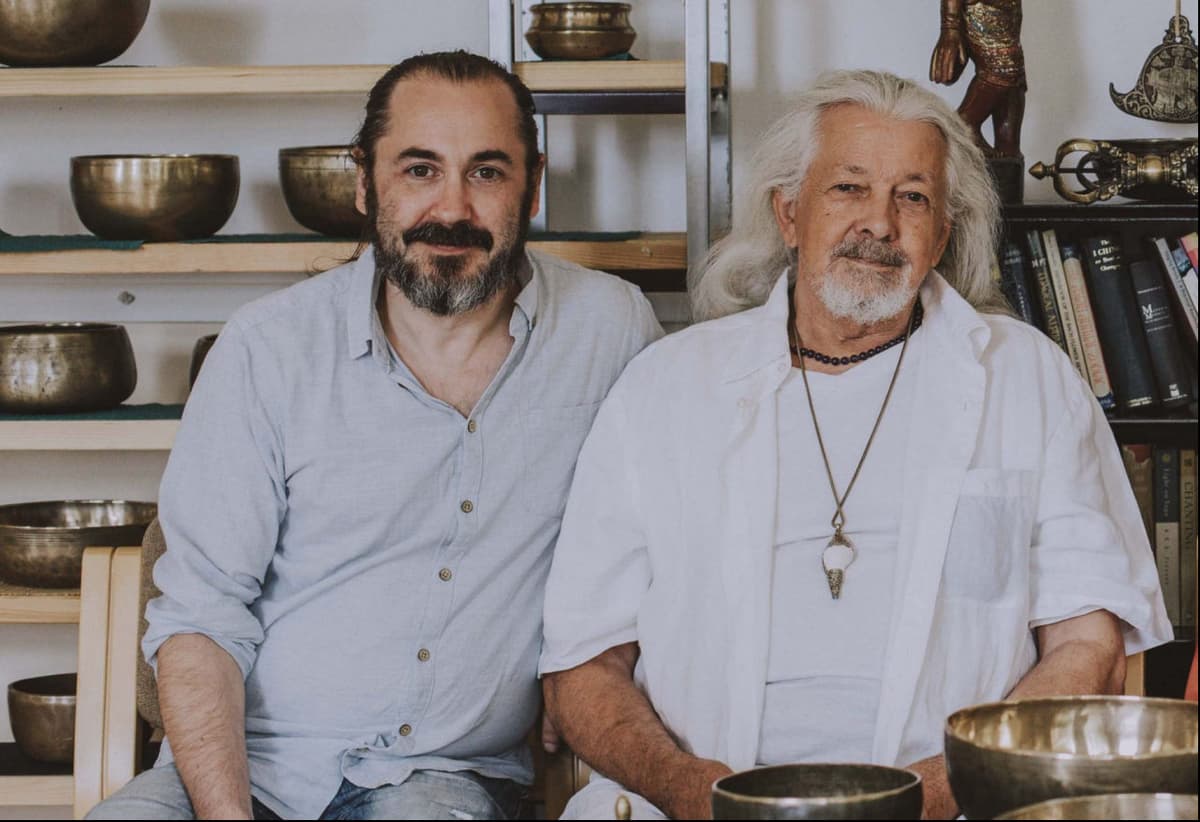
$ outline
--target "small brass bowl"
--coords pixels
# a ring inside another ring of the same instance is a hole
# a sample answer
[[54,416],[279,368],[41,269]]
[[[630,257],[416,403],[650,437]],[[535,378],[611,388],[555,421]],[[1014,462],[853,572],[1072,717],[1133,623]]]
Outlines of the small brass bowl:
[[1106,794],[1055,799],[1020,808],[998,816],[997,820],[1196,820],[1199,806],[1197,795],[1157,794]]
[[280,180],[285,202],[292,216],[302,225],[321,234],[342,238],[360,238],[366,217],[356,209],[355,202],[357,167],[351,155],[349,146],[313,146],[280,149],[278,160]]
[[216,233],[226,222],[234,210],[240,186],[239,162],[237,156],[216,154],[196,155],[97,155],[71,157],[70,185],[72,198],[79,217],[86,227],[99,237],[115,240],[175,241],[204,238]]
[[991,819],[1002,813],[1049,799],[1105,793],[1158,793],[1197,794],[1198,777],[1198,728],[1196,704],[1180,700],[1142,697],[1082,696],[1008,701],[971,706],[949,715],[944,731],[945,757],[950,785],[957,803],[967,819]]
[[847,763],[843,764],[794,764],[764,767],[739,772],[718,780],[712,788],[712,810],[714,819],[917,819],[921,816],[923,795],[920,775],[907,770],[868,764]]
[[118,406],[134,392],[137,380],[136,362],[128,334],[122,325],[95,323],[54,323],[0,326],[0,412],[27,414],[82,412],[110,409]]
[[0,0],[0,63],[16,67],[93,66],[113,60],[127,50],[142,29],[149,10],[150,0]]
[[83,552],[86,547],[95,546],[115,547],[140,545],[146,529],[157,514],[156,503],[115,500],[69,500],[20,503],[0,506],[0,579],[15,585],[50,588],[72,588],[80,585]]
[[77,674],[67,673],[19,680],[9,684],[7,690],[8,709],[14,739],[21,752],[31,759],[51,763],[71,763],[73,759]]
[[584,60],[601,59],[628,52],[637,36],[627,17],[631,7],[628,3],[608,2],[565,2],[561,3],[542,3],[531,6],[532,22],[524,37],[531,47],[543,59]]
[[190,363],[189,376],[189,387],[193,386],[197,378],[206,356],[208,352],[217,339],[218,334],[212,334],[199,337],[194,345]]

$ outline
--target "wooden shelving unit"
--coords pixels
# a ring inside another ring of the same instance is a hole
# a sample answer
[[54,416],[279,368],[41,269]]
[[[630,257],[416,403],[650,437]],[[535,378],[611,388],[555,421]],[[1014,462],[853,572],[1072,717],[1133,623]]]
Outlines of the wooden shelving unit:
[[166,451],[171,449],[179,424],[178,420],[45,420],[0,421],[0,451]]
[[80,612],[79,589],[42,589],[13,585],[0,580],[0,624],[78,624]]
[[[328,94],[365,93],[387,69],[388,65],[279,65],[275,66],[188,66],[0,69],[0,97],[161,96]],[[685,87],[684,61],[560,61],[516,63],[514,70],[533,92],[682,91]],[[725,87],[728,67],[712,63],[712,87]]]

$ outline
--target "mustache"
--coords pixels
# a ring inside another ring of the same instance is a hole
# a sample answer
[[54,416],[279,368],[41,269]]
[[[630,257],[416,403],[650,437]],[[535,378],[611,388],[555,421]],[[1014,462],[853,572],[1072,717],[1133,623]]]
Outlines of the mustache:
[[908,264],[909,260],[904,253],[889,243],[868,238],[842,240],[832,251],[832,256],[865,261],[872,263],[898,267]]
[[405,231],[401,236],[406,246],[419,242],[434,245],[468,248],[475,247],[490,252],[494,244],[494,239],[491,233],[485,229],[479,228],[466,221],[460,221],[451,225],[429,222],[419,224]]

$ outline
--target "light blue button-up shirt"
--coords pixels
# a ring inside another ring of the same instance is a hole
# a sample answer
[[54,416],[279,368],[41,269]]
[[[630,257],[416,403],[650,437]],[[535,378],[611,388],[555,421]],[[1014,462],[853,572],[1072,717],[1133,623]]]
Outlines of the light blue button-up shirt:
[[179,633],[205,634],[233,656],[246,678],[246,733],[253,794],[282,816],[317,818],[344,778],[363,787],[400,783],[418,769],[465,770],[528,782],[531,772],[525,738],[537,714],[540,694],[536,679],[544,585],[575,461],[599,404],[629,359],[663,332],[639,290],[617,278],[532,252],[510,324],[512,351],[468,418],[424,390],[387,343],[374,306],[380,283],[369,251],[356,261],[245,306],[230,319],[210,353],[189,400],[161,486],[159,512],[168,548],[153,574],[164,595],[149,604],[143,650],[150,661],[166,638]]

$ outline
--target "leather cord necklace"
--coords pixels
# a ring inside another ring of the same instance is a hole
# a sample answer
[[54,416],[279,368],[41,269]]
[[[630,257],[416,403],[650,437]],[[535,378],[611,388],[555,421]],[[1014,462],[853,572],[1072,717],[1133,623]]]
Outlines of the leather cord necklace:
[[[856,482],[883,417],[897,380],[909,339],[918,326],[919,299],[910,316],[907,330],[899,337],[885,344],[888,349],[898,342],[902,343],[899,357],[876,419],[853,474],[844,493],[839,495],[821,433],[804,363],[805,356],[799,354],[798,359],[813,424],[836,508],[830,523],[835,531],[822,553],[822,565],[833,600],[839,599],[846,571],[856,558],[856,550],[851,542],[843,533],[845,522],[844,505]],[[793,318],[789,316],[788,332],[793,351],[801,350],[801,340]]]

